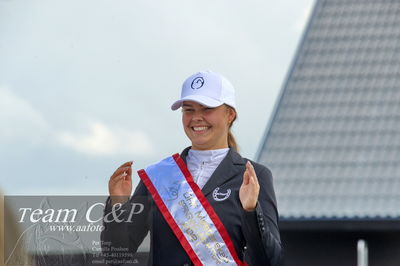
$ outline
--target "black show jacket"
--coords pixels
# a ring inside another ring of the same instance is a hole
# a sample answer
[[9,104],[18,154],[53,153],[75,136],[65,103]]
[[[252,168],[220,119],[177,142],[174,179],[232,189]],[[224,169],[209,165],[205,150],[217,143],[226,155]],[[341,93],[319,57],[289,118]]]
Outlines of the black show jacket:
[[[260,164],[252,162],[260,185],[260,191],[257,205],[254,211],[247,212],[242,208],[239,197],[239,190],[242,183],[247,159],[243,158],[231,148],[227,155],[222,161],[203,188],[203,193],[224,225],[234,245],[239,258],[250,265],[279,265],[281,261],[282,251],[278,226],[278,214],[276,200],[273,185],[272,175],[269,169]],[[135,252],[149,231],[151,235],[150,254],[148,265],[172,266],[179,265],[192,265],[191,260],[161,214],[144,184],[141,180],[129,202],[122,205],[122,209],[127,209],[119,218],[128,213],[134,202],[142,202],[146,208],[140,214],[136,214],[130,222],[119,223],[114,221],[104,224],[105,228],[100,235],[103,245],[103,253],[108,254],[111,247],[125,247],[131,254]],[[214,199],[213,194],[216,189],[220,193],[226,193],[231,190],[230,195],[224,201],[220,198]],[[111,212],[110,200],[108,198],[105,210],[105,215]],[[190,146],[182,152],[181,156],[185,162]]]

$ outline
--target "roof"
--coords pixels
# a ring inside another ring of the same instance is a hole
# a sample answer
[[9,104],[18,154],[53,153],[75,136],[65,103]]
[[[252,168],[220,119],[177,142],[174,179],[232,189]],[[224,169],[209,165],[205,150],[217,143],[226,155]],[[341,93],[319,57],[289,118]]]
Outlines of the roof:
[[296,54],[258,152],[257,161],[268,166],[274,175],[274,183],[280,215],[284,218],[400,218],[400,1],[382,0],[321,0],[316,2],[313,12]]

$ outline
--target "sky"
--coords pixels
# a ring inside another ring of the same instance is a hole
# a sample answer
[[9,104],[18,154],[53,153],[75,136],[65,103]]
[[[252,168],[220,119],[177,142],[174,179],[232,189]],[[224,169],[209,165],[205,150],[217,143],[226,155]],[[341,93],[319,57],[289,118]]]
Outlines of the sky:
[[[180,111],[171,111],[170,105],[179,98],[181,85],[188,76],[202,70],[211,70],[223,74],[235,86],[238,117],[232,129],[243,157],[254,159],[288,71],[314,4],[313,0],[248,1],[230,0],[172,0],[166,1],[112,0],[37,0],[33,1],[13,0],[0,0],[0,188],[6,195],[106,195],[108,179],[117,167],[127,161],[134,160],[134,172],[175,153],[179,153],[190,144],[182,128]],[[138,176],[133,175],[134,184],[138,183]]]

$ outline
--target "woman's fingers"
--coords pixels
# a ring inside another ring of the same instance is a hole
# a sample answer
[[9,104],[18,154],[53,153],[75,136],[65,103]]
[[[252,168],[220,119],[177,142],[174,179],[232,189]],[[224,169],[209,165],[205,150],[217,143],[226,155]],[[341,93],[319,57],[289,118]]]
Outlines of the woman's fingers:
[[243,176],[243,183],[240,189],[239,194],[240,200],[242,205],[244,209],[249,211],[254,209],[257,203],[257,201],[259,193],[259,185],[256,173],[255,172],[254,168],[250,162],[248,161],[246,164],[246,169]]
[[257,176],[255,172],[255,170],[253,166],[250,162],[249,160],[246,165],[246,167],[249,172],[251,177],[252,177],[252,181],[258,184],[258,181]]
[[245,184],[245,185],[249,184],[250,180],[250,178],[248,170],[246,169],[243,176],[243,184]]
[[119,175],[119,174],[121,171],[125,171],[131,167],[133,163],[134,162],[131,161],[127,162],[123,164],[118,168],[117,169],[114,173],[114,174]]
[[126,185],[130,186],[131,177],[132,173],[132,169],[131,167],[133,162],[129,161],[121,165],[113,174],[110,178],[109,181],[109,186],[110,194],[119,193],[116,191],[120,190],[120,185],[119,185],[121,181],[128,181],[128,183],[121,183],[121,184],[124,188]]
[[127,174],[127,173],[129,169],[129,167],[123,167],[125,168],[121,168],[115,171],[111,177],[110,179],[112,180],[113,179],[119,178],[121,175],[126,174]]
[[128,166],[131,166],[133,163],[133,161],[130,161],[126,162],[119,167],[120,168]]
[[246,171],[248,171],[250,176],[250,182],[253,184],[257,184],[255,185],[259,186],[257,175],[256,176],[255,170],[253,166],[250,162],[249,160],[246,164]]
[[132,171],[131,167],[133,162],[129,161],[131,162],[128,162],[122,165],[115,171],[111,177],[111,179],[112,179],[121,175],[121,174],[126,172],[129,175],[131,175]]
[[131,177],[132,173],[132,167],[129,167],[128,171],[127,169],[127,176]]
[[246,169],[243,176],[243,183],[247,185],[247,184],[251,183],[254,184],[258,184],[258,182],[256,174],[254,168],[250,162],[251,161],[248,161],[245,166],[246,166]]
[[124,180],[128,177],[129,178],[127,173],[125,172],[123,173],[119,174],[121,175],[112,176],[112,178],[110,178],[110,184],[114,184],[120,182],[118,181]]

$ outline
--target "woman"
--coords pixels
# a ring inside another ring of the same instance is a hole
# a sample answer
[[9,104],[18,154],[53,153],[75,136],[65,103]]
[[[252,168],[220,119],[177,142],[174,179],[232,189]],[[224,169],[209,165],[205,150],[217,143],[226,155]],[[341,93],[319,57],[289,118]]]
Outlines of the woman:
[[[182,107],[182,122],[184,130],[192,145],[184,150],[175,161],[181,166],[182,173],[186,173],[186,166],[190,173],[181,179],[176,187],[164,195],[155,185],[160,179],[170,183],[168,173],[165,179],[155,178],[152,182],[146,171],[138,172],[142,179],[131,198],[132,184],[131,180],[132,170],[132,162],[128,162],[120,166],[111,177],[109,183],[110,196],[105,212],[107,216],[111,211],[111,206],[117,206],[119,220],[126,219],[131,210],[140,203],[145,208],[127,223],[115,222],[105,223],[105,229],[102,233],[102,241],[110,246],[126,247],[129,252],[135,252],[150,229],[151,241],[149,265],[198,265],[202,264],[219,265],[232,265],[246,263],[250,265],[279,265],[281,258],[281,242],[277,224],[278,216],[271,173],[266,167],[241,157],[237,151],[237,145],[230,129],[236,118],[234,88],[226,78],[214,72],[205,71],[196,73],[185,80],[182,87],[181,98],[172,105],[172,111]],[[203,212],[197,222],[188,223],[197,217],[189,210],[192,206],[202,208]],[[164,175],[166,171],[156,166],[147,170],[150,176],[154,172]],[[170,199],[178,197],[183,194],[181,201],[175,200],[176,204]],[[173,184],[167,184],[168,188],[173,188]],[[184,200],[190,198],[187,206]],[[103,245],[105,252],[110,249]],[[180,159],[186,164],[179,164]]]

